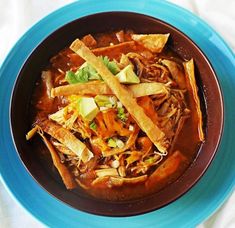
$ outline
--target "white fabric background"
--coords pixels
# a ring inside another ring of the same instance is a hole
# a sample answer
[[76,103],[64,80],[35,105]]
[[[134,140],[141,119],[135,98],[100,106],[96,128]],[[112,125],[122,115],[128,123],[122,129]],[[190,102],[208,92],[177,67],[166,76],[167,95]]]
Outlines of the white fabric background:
[[[68,3],[73,2],[70,0],[52,0],[54,1],[46,0],[0,0],[0,65],[10,49],[25,31],[31,27],[34,23],[54,10]],[[172,0],[170,1],[188,9],[205,20],[221,34],[233,50],[235,50],[235,0]],[[36,228],[39,227],[43,227],[43,225],[26,212],[20,205],[13,200],[4,188],[0,181],[0,228],[11,228],[32,227]],[[202,224],[200,224],[198,228],[235,228],[235,191],[227,202],[212,216]]]

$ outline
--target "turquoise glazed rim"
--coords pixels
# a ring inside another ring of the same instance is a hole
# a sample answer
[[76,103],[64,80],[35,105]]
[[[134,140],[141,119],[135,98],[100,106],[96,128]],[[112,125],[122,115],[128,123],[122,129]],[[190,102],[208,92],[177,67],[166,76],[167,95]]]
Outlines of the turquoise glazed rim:
[[[2,65],[0,72],[0,103],[1,107],[0,118],[0,127],[1,131],[0,144],[0,168],[1,178],[6,187],[14,198],[29,212],[36,218],[43,223],[51,227],[118,227],[121,225],[125,227],[169,227],[174,225],[174,227],[193,227],[200,223],[214,212],[225,200],[233,191],[235,184],[235,168],[234,164],[235,156],[233,152],[233,139],[235,136],[233,129],[235,114],[235,107],[232,105],[235,99],[235,93],[233,89],[235,86],[235,59],[233,53],[218,34],[203,21],[191,13],[179,7],[167,2],[158,0],[139,1],[131,0],[127,1],[121,0],[114,2],[107,0],[100,1],[88,0],[84,0],[75,2],[60,9],[49,15],[33,26],[16,44],[11,51]],[[158,18],[176,27],[190,37],[203,51],[210,61],[218,77],[224,97],[225,115],[224,134],[219,149],[215,158],[206,173],[194,187],[182,197],[167,206],[153,212],[131,217],[123,217],[117,218],[92,215],[74,209],[66,205],[50,195],[37,184],[28,173],[21,162],[15,150],[10,133],[9,113],[10,97],[14,82],[21,67],[34,48],[48,35],[63,25],[77,18],[91,14],[108,11],[124,11],[141,13]]]

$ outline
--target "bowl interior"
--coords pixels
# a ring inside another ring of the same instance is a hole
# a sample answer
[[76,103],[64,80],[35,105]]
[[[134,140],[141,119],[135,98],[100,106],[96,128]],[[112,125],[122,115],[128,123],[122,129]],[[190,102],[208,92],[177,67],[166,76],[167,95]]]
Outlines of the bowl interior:
[[[206,58],[197,46],[187,37],[175,28],[157,19],[144,15],[126,12],[108,12],[88,16],[76,20],[60,28],[47,37],[32,53],[26,61],[17,78],[12,96],[10,115],[11,115],[11,129],[16,148],[23,163],[32,176],[39,184],[51,194],[74,208],[95,214],[113,216],[123,216],[134,215],[150,211],[161,207],[171,202],[176,199],[191,188],[203,174],[209,165],[216,151],[221,137],[223,124],[223,104],[221,92],[214,72]],[[29,110],[32,93],[36,82],[40,75],[42,70],[48,65],[49,59],[71,43],[76,38],[89,33],[94,33],[110,31],[124,28],[131,29],[138,33],[169,33],[171,34],[168,44],[184,59],[194,59],[196,67],[196,78],[199,89],[204,117],[204,122],[206,137],[205,141],[202,145],[195,160],[179,179],[159,192],[150,196],[141,199],[121,202],[114,202],[96,199],[88,195],[82,191],[70,191],[66,190],[59,176],[52,163],[45,162],[45,156],[40,156],[39,151],[45,151],[45,147],[40,142],[28,143],[25,139],[25,135],[30,128],[30,121]]]

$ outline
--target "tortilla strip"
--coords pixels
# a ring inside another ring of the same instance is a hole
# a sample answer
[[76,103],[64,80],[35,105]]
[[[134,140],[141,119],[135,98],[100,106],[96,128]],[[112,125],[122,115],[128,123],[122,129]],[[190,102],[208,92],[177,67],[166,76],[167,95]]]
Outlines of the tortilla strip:
[[183,162],[187,160],[187,159],[180,151],[176,151],[162,163],[150,176],[146,182],[146,187],[150,188],[155,185],[160,181],[164,180],[165,179],[177,171],[180,167],[182,163]]
[[51,95],[52,97],[61,96],[67,96],[76,94],[78,95],[93,94],[91,95],[109,94],[113,94],[112,90],[104,83],[99,81],[92,81],[85,83],[81,83],[66,85],[57,87],[52,89],[51,91]]
[[76,154],[70,150],[65,146],[61,143],[57,142],[59,141],[53,140],[51,142],[54,147],[61,153],[66,154],[64,155],[76,156]]
[[134,34],[132,35],[132,39],[136,41],[138,43],[142,45],[146,48],[150,50],[155,53],[160,53],[163,49],[167,41],[170,34],[169,33],[167,34]]
[[107,169],[103,169],[95,170],[95,172],[97,176],[97,177],[110,176],[118,176],[118,172],[117,169],[113,168],[105,168]]
[[112,186],[122,186],[124,184],[135,184],[143,182],[147,180],[147,175],[142,175],[142,176],[127,178],[112,176],[109,179],[109,184]]
[[200,141],[204,141],[204,135],[202,127],[203,125],[201,108],[200,107],[200,102],[198,94],[198,88],[196,84],[194,67],[194,63],[193,59],[183,63],[184,69],[185,69],[186,77],[187,82],[190,88],[190,92],[192,92],[193,99],[195,103],[196,110],[198,119],[198,132]]
[[106,185],[108,184],[110,188],[111,187],[119,187],[123,185],[124,184],[134,184],[141,183],[147,180],[147,175],[142,175],[142,176],[127,178],[120,177],[116,176],[106,176],[98,177],[90,184],[93,186],[99,187],[96,185],[98,185],[102,188]]
[[[80,95],[101,95],[99,94],[108,95],[112,95],[113,91],[109,88],[107,84],[99,81],[89,81],[91,82],[84,83],[80,83],[62,86],[57,87],[52,89],[51,92],[51,97],[62,96],[67,96],[75,94]],[[134,97],[139,97],[151,95],[164,94],[168,94],[168,91],[165,85],[161,83],[154,82],[152,83],[143,83],[127,86],[128,90],[132,93]]]
[[180,89],[185,89],[186,87],[185,82],[185,78],[184,74],[180,69],[177,63],[173,61],[165,59],[160,62],[163,63],[169,70],[171,74],[173,79],[176,81],[179,86]]
[[30,140],[38,131],[40,128],[38,125],[34,126],[26,135],[26,140]]
[[[111,59],[118,59],[121,57],[120,54],[121,53],[125,54],[131,52],[135,50],[137,45],[135,41],[129,41],[118,44],[117,44],[110,46],[102,47],[90,50],[97,56],[106,56],[110,58]],[[69,55],[70,59],[72,59],[74,63],[78,66],[82,65],[84,62],[84,61],[81,57],[74,53],[70,54]]]
[[71,44],[70,48],[79,55],[83,58],[96,69],[103,79],[112,90],[113,92],[121,102],[125,106],[127,110],[137,122],[141,129],[144,131],[160,152],[165,153],[167,149],[168,144],[166,141],[165,135],[152,121],[145,113],[143,109],[138,105],[132,94],[128,91],[124,85],[121,85],[117,78],[109,71],[102,61],[98,58],[78,39],[77,39]]
[[88,149],[84,143],[83,143],[77,138],[68,130],[56,124],[49,120],[46,120],[38,124],[42,129],[44,131],[63,144],[69,149],[75,153],[83,162],[87,162],[88,161],[93,157],[94,157],[93,153]]
[[136,49],[136,43],[133,41],[127,41],[122,43],[110,46],[102,47],[94,49],[92,51],[96,56],[100,56],[100,55],[104,56],[108,56],[111,59],[116,59],[120,58],[120,53],[122,53],[124,54],[132,51]]
[[54,165],[58,171],[67,189],[72,189],[76,187],[77,185],[75,181],[70,173],[68,169],[65,165],[60,162],[60,159],[57,153],[52,145],[43,134],[43,133],[39,131],[39,134],[42,138],[51,155],[52,159]]
[[154,82],[150,83],[143,83],[131,85],[127,87],[128,89],[128,91],[129,89],[135,98],[140,97],[152,95],[164,94],[168,94],[169,93],[166,86],[162,83]]

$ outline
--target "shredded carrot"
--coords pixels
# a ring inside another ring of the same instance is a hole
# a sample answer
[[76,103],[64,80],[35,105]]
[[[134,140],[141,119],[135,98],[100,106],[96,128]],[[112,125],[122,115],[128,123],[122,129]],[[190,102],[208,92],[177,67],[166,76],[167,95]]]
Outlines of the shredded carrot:
[[116,110],[112,109],[111,109],[108,111],[103,113],[103,115],[104,121],[109,131],[110,132],[114,133],[116,132],[121,136],[127,136],[131,134],[131,131],[127,130],[129,129],[124,128],[122,123],[121,122],[121,121],[116,120]]

